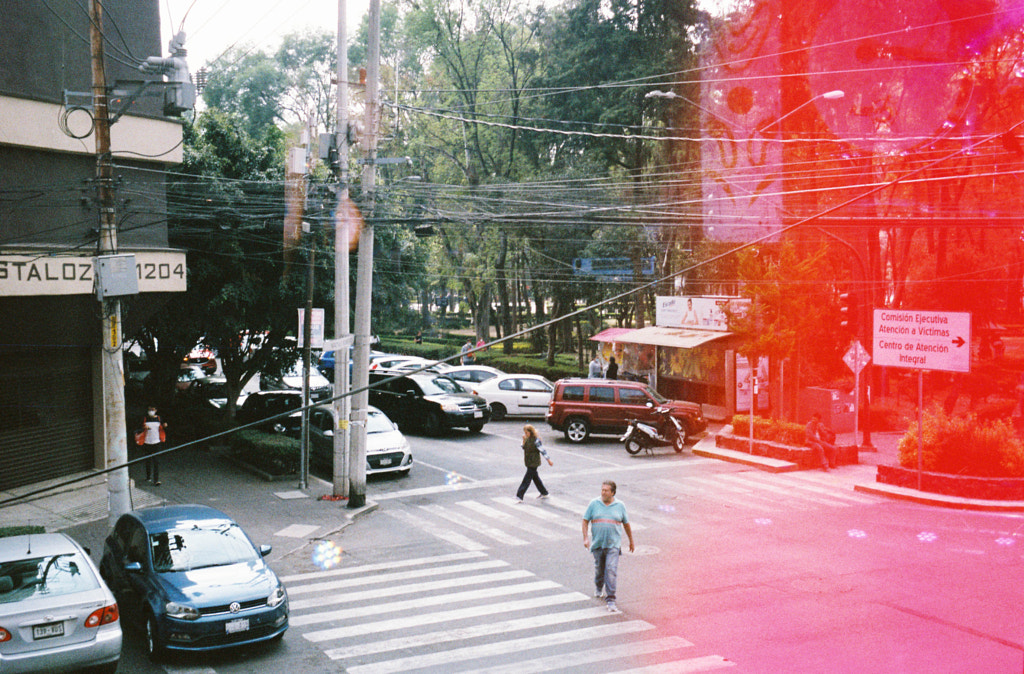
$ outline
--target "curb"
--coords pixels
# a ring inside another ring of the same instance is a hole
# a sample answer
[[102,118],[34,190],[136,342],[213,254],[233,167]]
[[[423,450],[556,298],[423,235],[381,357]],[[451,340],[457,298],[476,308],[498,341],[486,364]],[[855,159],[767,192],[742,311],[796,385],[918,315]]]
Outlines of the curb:
[[776,473],[790,472],[802,470],[798,464],[784,460],[757,456],[744,452],[720,448],[703,448],[695,446],[692,450],[693,455],[751,466],[767,472]]
[[855,491],[865,493],[884,496],[897,500],[909,501],[920,504],[964,510],[972,510],[994,512],[1017,512],[1024,511],[1024,501],[1002,501],[975,499],[918,491],[913,489],[878,483],[869,485],[859,484],[854,486]]

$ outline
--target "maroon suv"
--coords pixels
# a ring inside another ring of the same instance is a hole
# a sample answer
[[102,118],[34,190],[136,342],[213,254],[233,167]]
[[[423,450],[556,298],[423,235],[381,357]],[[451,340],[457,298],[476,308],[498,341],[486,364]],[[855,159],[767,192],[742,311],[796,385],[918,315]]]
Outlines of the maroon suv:
[[629,420],[636,418],[642,421],[655,422],[653,409],[659,406],[666,406],[672,409],[672,415],[680,421],[687,437],[705,430],[707,426],[700,404],[666,399],[643,383],[623,380],[614,380],[573,378],[556,381],[546,420],[553,429],[563,431],[567,440],[576,443],[584,442],[591,433],[606,434],[619,434],[625,431]]

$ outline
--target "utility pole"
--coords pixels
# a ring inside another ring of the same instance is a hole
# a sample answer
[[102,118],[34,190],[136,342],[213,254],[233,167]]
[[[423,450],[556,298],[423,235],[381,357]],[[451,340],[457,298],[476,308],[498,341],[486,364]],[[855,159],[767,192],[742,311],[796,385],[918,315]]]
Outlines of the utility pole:
[[377,128],[379,116],[380,0],[370,0],[368,27],[368,51],[365,130],[363,139],[364,163],[362,178],[364,223],[360,231],[358,255],[355,322],[355,339],[353,352],[354,368],[353,388],[360,390],[353,403],[353,426],[350,471],[351,482],[348,506],[355,509],[366,504],[366,423],[368,400],[370,332],[374,227]]
[[349,495],[349,422],[351,403],[349,396],[336,397],[349,392],[350,373],[348,364],[353,352],[350,341],[350,267],[349,262],[351,231],[351,210],[348,181],[348,76],[346,0],[338,0],[337,73],[337,125],[335,142],[337,150],[339,188],[335,218],[335,280],[334,337],[341,342],[335,350],[334,397],[333,405],[336,424],[333,445],[333,496],[340,497]]
[[[98,255],[110,255],[117,252],[117,225],[113,184],[113,170],[110,143],[110,127],[102,32],[103,14],[100,0],[90,2],[90,38],[94,117],[94,130],[96,137],[96,169],[99,209],[99,230]],[[125,411],[121,319],[119,298],[115,296],[102,299],[102,331],[100,343],[101,373],[103,404],[104,453],[107,468],[127,464],[128,458]],[[108,515],[111,527],[120,516],[131,511],[128,470],[126,466],[108,473]]]

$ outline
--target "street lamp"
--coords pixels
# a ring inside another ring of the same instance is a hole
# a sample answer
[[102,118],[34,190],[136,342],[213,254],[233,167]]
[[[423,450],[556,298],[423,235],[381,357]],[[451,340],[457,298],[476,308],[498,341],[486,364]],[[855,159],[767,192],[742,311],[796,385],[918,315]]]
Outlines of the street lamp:
[[798,111],[807,106],[820,99],[827,100],[838,100],[845,97],[845,92],[842,90],[832,90],[815,96],[798,105],[778,118],[756,129],[755,132],[764,135],[765,130],[772,126],[780,124],[784,120]]

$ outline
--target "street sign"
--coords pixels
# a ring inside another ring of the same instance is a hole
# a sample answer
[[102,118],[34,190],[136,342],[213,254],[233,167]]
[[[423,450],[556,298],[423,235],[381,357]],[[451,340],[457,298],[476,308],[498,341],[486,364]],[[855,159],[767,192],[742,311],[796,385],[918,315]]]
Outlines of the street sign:
[[860,372],[865,366],[871,362],[871,357],[867,352],[859,341],[855,340],[843,357],[844,363],[856,374]]
[[873,327],[873,356],[876,365],[925,370],[936,370],[956,372],[970,372],[971,314],[966,312],[939,312],[886,309],[875,309]]

